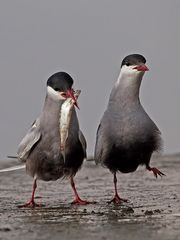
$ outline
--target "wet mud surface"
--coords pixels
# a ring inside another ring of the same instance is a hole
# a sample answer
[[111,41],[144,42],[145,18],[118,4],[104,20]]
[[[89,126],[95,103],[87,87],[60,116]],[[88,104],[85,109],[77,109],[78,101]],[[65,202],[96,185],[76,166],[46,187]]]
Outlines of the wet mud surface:
[[[134,239],[140,240],[144,239],[171,240],[180,239],[180,155],[153,158],[151,162],[152,166],[159,168],[167,176],[161,178],[155,179],[152,173],[147,171],[141,166],[136,172],[131,174],[118,174],[118,186],[119,192],[122,198],[126,198],[130,201],[119,206],[106,203],[113,197],[113,189],[112,176],[108,170],[94,164],[94,162],[85,162],[83,167],[77,175],[75,179],[80,196],[84,199],[97,201],[95,205],[78,206],[74,206],[70,204],[73,199],[73,195],[68,180],[59,180],[55,182],[45,182],[39,181],[36,196],[36,201],[42,204],[42,208],[28,209],[18,208],[18,206],[26,202],[31,197],[32,179],[26,175],[25,170],[19,170],[14,172],[4,173],[0,173],[0,239],[35,239],[39,240],[44,239],[100,239],[104,240],[109,239],[118,239],[123,240]],[[0,168],[11,166],[7,162],[0,162]]]

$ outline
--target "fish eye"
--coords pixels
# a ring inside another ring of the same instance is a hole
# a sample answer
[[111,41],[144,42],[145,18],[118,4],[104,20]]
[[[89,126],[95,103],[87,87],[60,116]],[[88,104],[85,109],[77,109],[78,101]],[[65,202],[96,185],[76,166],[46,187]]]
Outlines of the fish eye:
[[66,97],[67,97],[66,93],[64,91],[63,93],[62,91],[61,96],[65,98]]

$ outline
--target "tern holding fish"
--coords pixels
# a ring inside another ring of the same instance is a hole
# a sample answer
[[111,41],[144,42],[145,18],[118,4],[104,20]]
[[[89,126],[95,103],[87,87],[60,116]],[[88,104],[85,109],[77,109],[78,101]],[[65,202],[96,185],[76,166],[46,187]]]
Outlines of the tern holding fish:
[[74,204],[87,204],[91,202],[82,200],[79,196],[76,190],[73,178],[82,165],[83,161],[86,157],[86,141],[84,136],[80,129],[76,111],[74,106],[78,107],[77,103],[77,99],[80,93],[80,89],[76,91],[72,90],[73,80],[70,75],[65,72],[58,72],[50,77],[47,82],[47,92],[42,113],[40,115],[33,124],[21,142],[18,148],[18,159],[26,164],[26,170],[28,174],[34,178],[34,180],[32,196],[29,202],[21,207],[33,207],[38,206],[34,200],[35,191],[37,186],[37,180],[54,181],[60,178],[66,177],[70,178],[70,182],[75,195]]

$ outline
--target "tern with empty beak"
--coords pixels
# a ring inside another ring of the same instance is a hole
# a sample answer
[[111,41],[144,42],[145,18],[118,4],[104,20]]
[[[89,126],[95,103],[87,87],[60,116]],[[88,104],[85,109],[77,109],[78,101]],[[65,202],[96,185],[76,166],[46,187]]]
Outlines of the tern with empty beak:
[[150,166],[150,161],[152,153],[160,149],[161,145],[161,135],[158,128],[145,111],[141,104],[139,97],[139,91],[142,79],[145,72],[149,68],[145,65],[146,61],[142,55],[137,54],[133,54],[125,57],[122,62],[119,77],[114,86],[111,92],[109,102],[106,110],[102,118],[99,126],[97,132],[95,151],[95,159],[96,163],[100,163],[111,171],[114,176],[114,183],[115,193],[114,198],[110,201],[118,204],[125,200],[118,195],[117,186],[117,179],[116,174],[117,172],[128,173],[133,172],[137,169],[139,165],[145,165],[146,169],[153,172],[155,177],[165,175],[156,168]]

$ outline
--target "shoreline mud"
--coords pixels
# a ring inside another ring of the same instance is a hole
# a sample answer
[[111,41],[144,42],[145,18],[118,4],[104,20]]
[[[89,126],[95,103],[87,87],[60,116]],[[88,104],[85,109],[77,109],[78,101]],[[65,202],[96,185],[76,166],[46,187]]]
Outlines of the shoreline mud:
[[[118,174],[118,186],[119,192],[122,198],[126,198],[130,201],[119,206],[106,203],[113,197],[113,176],[107,169],[97,166],[91,161],[86,161],[81,169],[78,173],[75,179],[80,196],[84,199],[97,201],[97,204],[81,206],[74,206],[70,204],[73,200],[73,196],[70,185],[66,179],[53,182],[45,182],[39,181],[36,196],[36,201],[42,204],[41,208],[30,209],[24,208],[18,208],[18,206],[26,202],[31,197],[32,179],[26,175],[25,170],[21,170],[0,174],[0,239],[5,240],[9,240],[34,239],[38,240],[45,239],[61,239],[65,240],[74,239],[100,239],[104,240],[109,239],[119,239],[123,240],[132,239],[138,240],[151,239],[176,240],[180,239],[180,155],[172,155],[153,158],[151,162],[152,166],[156,167],[167,175],[161,178],[155,179],[153,174],[141,167],[135,172],[131,174]],[[14,165],[15,161],[4,161],[0,163],[0,169]]]

